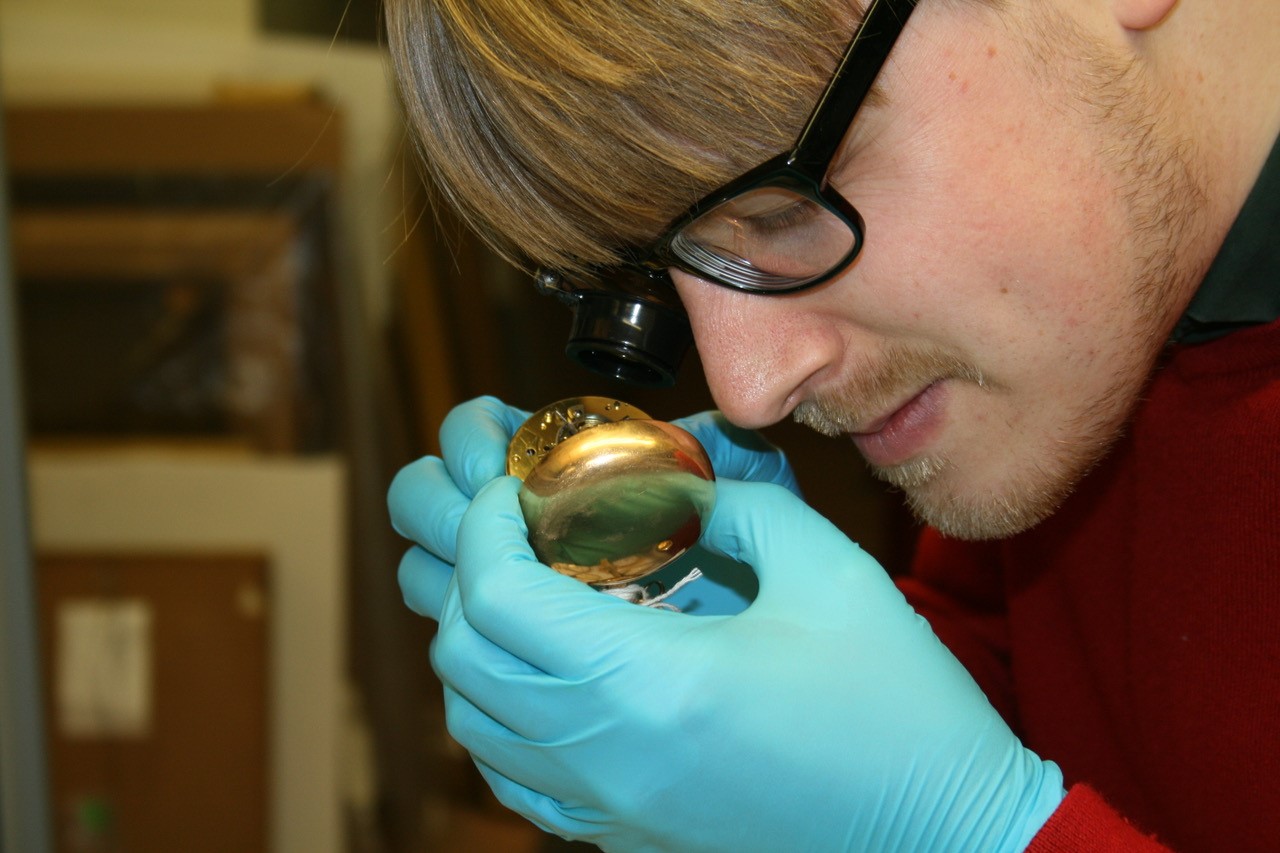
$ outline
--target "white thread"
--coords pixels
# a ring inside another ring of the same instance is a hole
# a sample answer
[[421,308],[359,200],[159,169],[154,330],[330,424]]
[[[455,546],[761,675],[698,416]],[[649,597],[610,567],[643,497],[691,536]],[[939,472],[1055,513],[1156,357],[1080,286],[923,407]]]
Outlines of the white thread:
[[694,568],[688,574],[669,589],[656,595],[651,595],[648,588],[654,584],[642,585],[638,583],[601,587],[599,591],[637,605],[676,612],[680,612],[678,607],[665,601],[685,586],[702,577],[701,569]]

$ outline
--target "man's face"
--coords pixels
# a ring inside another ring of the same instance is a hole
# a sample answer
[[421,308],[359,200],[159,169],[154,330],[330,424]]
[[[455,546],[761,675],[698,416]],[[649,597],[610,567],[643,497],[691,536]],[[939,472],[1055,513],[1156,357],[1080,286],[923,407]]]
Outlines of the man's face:
[[[1148,376],[1164,336],[1190,292],[1186,247],[1196,243],[1199,191],[1178,145],[1140,81],[1105,60],[1108,37],[1121,52],[1120,33],[1102,28],[1100,49],[1084,51],[1077,41],[1018,35],[1021,23],[960,4],[922,4],[881,77],[888,104],[862,110],[831,181],[860,210],[867,224],[866,245],[856,262],[837,279],[810,292],[772,297],[742,294],[674,272],[713,395],[729,419],[748,428],[765,426],[791,414],[822,432],[848,434],[879,476],[902,487],[922,519],[957,537],[1009,536],[1045,518],[1114,440]],[[1093,99],[1103,85],[1110,109]]]

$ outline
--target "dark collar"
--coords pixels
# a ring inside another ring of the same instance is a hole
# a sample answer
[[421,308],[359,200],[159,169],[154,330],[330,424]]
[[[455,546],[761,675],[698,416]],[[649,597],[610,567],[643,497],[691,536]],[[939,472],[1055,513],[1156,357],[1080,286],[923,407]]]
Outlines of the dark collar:
[[1173,332],[1172,339],[1177,342],[1192,344],[1205,342],[1228,334],[1236,329],[1268,322],[1280,317],[1280,141],[1273,148],[1253,188],[1202,283]]

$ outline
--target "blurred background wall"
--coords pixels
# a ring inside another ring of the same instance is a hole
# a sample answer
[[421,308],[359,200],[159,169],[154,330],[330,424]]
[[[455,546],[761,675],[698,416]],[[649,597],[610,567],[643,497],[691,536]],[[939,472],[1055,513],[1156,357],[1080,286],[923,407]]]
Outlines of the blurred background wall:
[[[389,165],[400,149],[402,130],[378,42],[363,36],[377,30],[376,9],[369,3],[356,3],[343,22],[344,3],[265,3],[260,0],[0,0],[0,64],[6,102],[43,104],[196,103],[219,97],[286,97],[305,88],[321,95],[343,116],[343,223],[371,320],[385,312],[388,274],[387,232],[397,211],[396,193],[388,193]],[[309,28],[327,27],[328,34],[269,30],[264,21],[269,7],[326,9]]]

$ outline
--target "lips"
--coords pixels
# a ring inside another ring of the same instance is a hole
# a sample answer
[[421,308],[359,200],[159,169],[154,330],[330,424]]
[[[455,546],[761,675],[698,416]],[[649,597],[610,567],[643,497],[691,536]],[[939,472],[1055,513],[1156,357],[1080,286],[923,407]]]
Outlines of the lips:
[[927,448],[942,429],[947,388],[941,381],[930,384],[894,410],[871,422],[863,429],[851,433],[852,440],[870,464],[880,467],[890,467],[907,461]]
[[879,432],[905,408],[910,405],[929,389],[931,385],[925,387],[892,408],[879,417],[869,422],[863,427],[849,430],[850,434],[856,436],[869,436]]

